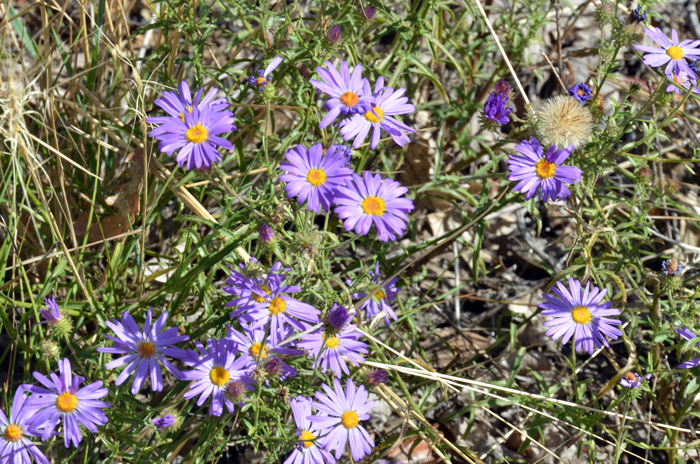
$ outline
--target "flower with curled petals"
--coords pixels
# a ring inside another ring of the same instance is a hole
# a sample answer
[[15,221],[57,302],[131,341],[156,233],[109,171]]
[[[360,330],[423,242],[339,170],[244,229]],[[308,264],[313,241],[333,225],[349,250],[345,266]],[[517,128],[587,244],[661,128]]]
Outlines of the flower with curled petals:
[[249,80],[249,85],[253,86],[259,91],[263,91],[266,85],[270,84],[273,81],[269,77],[272,72],[284,61],[284,57],[277,56],[271,60],[271,61],[268,65],[264,70],[258,70],[258,77],[252,76]]
[[327,60],[324,67],[315,68],[322,80],[310,79],[310,84],[330,97],[323,105],[328,112],[322,120],[319,126],[322,129],[327,127],[340,115],[350,115],[358,113],[363,113],[367,110],[374,99],[371,93],[365,93],[369,85],[366,79],[362,78],[362,65],[357,65],[350,75],[348,62],[343,61],[340,66],[340,72]]

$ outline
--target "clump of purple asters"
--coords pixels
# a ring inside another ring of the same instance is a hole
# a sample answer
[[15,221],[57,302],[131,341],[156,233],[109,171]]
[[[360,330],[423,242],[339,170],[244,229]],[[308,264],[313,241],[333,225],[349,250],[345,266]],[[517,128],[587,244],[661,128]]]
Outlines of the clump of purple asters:
[[[353,148],[358,149],[372,130],[372,134],[369,145],[372,150],[378,146],[382,130],[388,133],[399,146],[404,146],[411,141],[406,133],[415,133],[415,130],[397,119],[393,116],[408,114],[415,112],[415,105],[408,103],[408,98],[404,96],[406,89],[402,88],[395,90],[391,87],[385,87],[383,78],[379,77],[375,84],[374,99],[368,107],[360,114],[354,114],[350,119],[342,121],[340,133],[346,141],[354,139]],[[365,80],[364,85],[364,95],[372,95],[370,83]]]
[[320,434],[317,428],[310,422],[309,418],[312,414],[310,399],[298,395],[296,398],[290,398],[290,404],[296,427],[298,440],[296,448],[284,462],[284,464],[335,464],[335,458],[321,446],[318,439]]
[[48,460],[38,447],[31,442],[28,437],[39,437],[40,433],[29,424],[33,416],[33,411],[27,407],[27,398],[24,387],[20,386],[15,393],[10,414],[6,415],[0,409],[0,462],[11,464],[31,464],[32,459],[39,464],[49,464]]
[[634,48],[642,52],[647,53],[644,57],[644,64],[653,67],[659,67],[666,65],[664,74],[671,75],[674,71],[677,76],[684,71],[692,80],[698,78],[694,71],[690,68],[686,60],[691,59],[695,60],[700,59],[700,41],[684,40],[679,42],[678,32],[674,29],[672,31],[672,39],[670,39],[657,27],[653,29],[643,28],[644,33],[656,43],[660,45],[660,48],[641,45],[635,45]]
[[340,115],[350,115],[358,113],[364,113],[370,106],[374,99],[371,92],[365,93],[370,86],[366,79],[362,78],[362,66],[357,64],[351,76],[348,64],[345,60],[340,64],[340,72],[327,60],[324,67],[315,68],[322,80],[312,79],[308,82],[318,90],[326,94],[330,97],[323,105],[328,112],[322,120],[319,126],[322,129],[328,126]]
[[111,404],[98,400],[108,394],[107,388],[102,388],[103,382],[99,380],[80,389],[80,385],[86,378],[76,375],[72,375],[71,366],[68,358],[59,362],[59,375],[51,373],[51,380],[38,372],[33,373],[34,378],[47,388],[30,385],[25,385],[26,390],[32,394],[28,401],[26,406],[35,412],[29,420],[29,426],[43,431],[41,438],[45,441],[52,436],[58,423],[62,421],[65,447],[69,448],[71,443],[77,447],[82,440],[80,424],[93,433],[97,433],[97,426],[105,425],[108,420],[102,409],[111,408]]
[[341,38],[341,29],[339,25],[332,25],[329,29],[326,35],[327,42],[331,45],[336,45],[340,42]]
[[322,387],[326,394],[316,392],[315,397],[317,401],[311,404],[320,414],[308,416],[309,420],[316,428],[323,437],[322,442],[324,448],[329,451],[334,450],[336,460],[341,457],[348,443],[353,460],[358,461],[370,453],[375,445],[372,439],[360,422],[370,418],[368,413],[374,407],[374,401],[367,401],[368,393],[363,385],[356,387],[351,378],[347,378],[346,391],[344,391],[339,381],[335,378],[333,390],[325,383]]
[[646,374],[645,376],[641,376],[635,372],[629,372],[619,380],[619,384],[623,387],[630,389],[635,389],[639,387],[645,381],[651,378],[651,374]]
[[[378,290],[366,301],[361,305],[359,309],[364,309],[366,317],[370,321],[379,314],[383,312],[386,315],[384,319],[387,327],[390,325],[390,318],[395,321],[399,319],[389,303],[389,301],[396,300],[396,296],[401,290],[395,286],[399,280],[397,276],[388,282],[382,288]],[[375,286],[380,285],[379,268],[379,263],[377,260],[374,272],[369,272],[371,283]],[[361,299],[366,297],[367,293],[361,292],[353,294],[353,299]]]
[[253,86],[257,90],[261,92],[265,91],[267,86],[272,83],[272,79],[269,78],[270,74],[284,61],[284,57],[276,56],[268,65],[264,70],[258,70],[258,77],[251,76],[249,79],[249,85]]
[[577,101],[583,105],[585,105],[592,96],[593,94],[592,90],[584,83],[580,83],[571,87],[568,91],[569,94],[574,97]]
[[[364,362],[363,354],[367,354],[367,344],[359,340],[363,335],[354,324],[350,324],[338,330],[328,326],[323,330],[316,331],[302,336],[301,340],[297,343],[298,347],[308,351],[309,356],[315,360],[314,369],[317,364],[321,366],[321,372],[325,373],[329,368],[339,379],[343,373],[350,375],[345,358],[353,365],[357,366]],[[309,330],[310,326],[305,326],[305,330]]]
[[347,167],[343,152],[337,149],[327,151],[324,156],[322,146],[319,142],[308,149],[303,145],[298,145],[294,148],[287,151],[285,155],[287,162],[280,163],[280,170],[287,172],[280,176],[280,181],[287,183],[285,190],[288,198],[297,197],[297,201],[300,205],[307,201],[307,207],[309,211],[317,212],[321,211],[326,212],[330,209],[339,187],[347,183],[353,173],[351,169]]
[[150,372],[151,385],[152,391],[162,391],[163,385],[161,364],[173,375],[179,379],[180,372],[165,356],[183,360],[187,352],[173,345],[189,340],[189,336],[179,334],[178,328],[174,327],[165,329],[168,314],[167,310],[152,324],[153,311],[151,307],[146,316],[144,327],[141,331],[132,316],[126,312],[122,313],[121,323],[115,319],[104,322],[117,336],[103,335],[107,338],[114,341],[114,347],[101,347],[96,350],[103,353],[119,354],[124,355],[106,364],[106,369],[113,369],[127,365],[125,369],[121,372],[116,381],[115,385],[121,385],[135,372],[131,392],[135,395],[141,390]]
[[218,135],[235,130],[233,114],[227,108],[226,99],[212,101],[219,89],[213,89],[200,101],[202,90],[200,89],[194,99],[190,100],[189,88],[182,82],[179,91],[185,95],[177,95],[170,92],[164,92],[163,98],[153,101],[171,115],[164,117],[150,117],[145,121],[159,125],[148,135],[160,141],[159,150],[170,157],[177,151],[176,159],[180,167],[186,167],[189,171],[195,168],[207,170],[214,162],[223,160],[217,148],[233,149],[231,142]]
[[373,223],[377,229],[379,241],[385,241],[395,240],[403,234],[409,219],[407,213],[411,212],[414,208],[413,202],[404,196],[408,190],[399,183],[390,179],[384,179],[378,174],[373,175],[366,171],[361,178],[358,174],[352,174],[352,181],[339,188],[334,202],[338,205],[334,211],[344,222],[344,227],[346,231],[354,230],[357,234],[367,235]]
[[545,155],[539,141],[535,137],[524,141],[515,146],[519,154],[511,154],[509,159],[510,181],[520,181],[513,190],[525,193],[527,201],[535,195],[539,189],[541,200],[548,201],[562,200],[572,195],[567,186],[581,180],[582,171],[578,168],[561,164],[569,157],[573,150],[573,145],[563,149],[557,149],[556,145],[551,146]]
[[545,294],[541,295],[546,301],[538,306],[544,310],[541,315],[554,318],[544,323],[545,326],[551,327],[546,334],[556,340],[561,338],[564,346],[573,336],[576,351],[584,351],[591,354],[598,348],[609,345],[605,336],[615,339],[622,336],[622,332],[614,326],[622,324],[620,320],[607,317],[621,315],[621,310],[612,308],[612,302],[601,303],[607,292],[606,288],[601,291],[596,285],[591,288],[590,281],[583,290],[580,281],[569,278],[569,286],[568,290],[561,282],[556,282],[556,287],[550,287],[555,296]]

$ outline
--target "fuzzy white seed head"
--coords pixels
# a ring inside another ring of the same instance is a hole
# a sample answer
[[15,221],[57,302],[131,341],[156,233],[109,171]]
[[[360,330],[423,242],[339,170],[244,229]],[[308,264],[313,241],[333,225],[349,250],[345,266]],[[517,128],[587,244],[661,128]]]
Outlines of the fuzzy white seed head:
[[574,97],[567,95],[562,95],[546,100],[537,111],[537,128],[548,145],[555,145],[559,148],[564,148],[572,145],[576,148],[583,146],[589,139],[592,131],[593,119],[591,112],[586,106],[580,104]]

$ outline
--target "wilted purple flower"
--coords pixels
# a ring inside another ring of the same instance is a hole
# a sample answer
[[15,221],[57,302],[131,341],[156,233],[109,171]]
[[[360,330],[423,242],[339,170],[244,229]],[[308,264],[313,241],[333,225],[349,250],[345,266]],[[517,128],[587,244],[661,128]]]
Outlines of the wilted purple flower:
[[[384,87],[384,78],[380,77],[376,80],[374,96],[375,101],[361,113],[355,114],[350,118],[341,122],[341,134],[346,141],[354,139],[353,148],[358,149],[365,140],[370,131],[372,131],[369,147],[374,150],[379,144],[382,129],[388,133],[399,146],[403,146],[411,141],[406,133],[415,133],[414,129],[401,122],[392,116],[414,113],[416,107],[408,102],[408,98],[404,96],[406,89],[402,88],[395,90],[390,87]],[[370,83],[365,79],[364,86],[364,95],[372,95]]]
[[27,419],[31,428],[43,429],[42,440],[48,440],[54,433],[55,429],[59,422],[63,422],[64,441],[66,448],[70,447],[71,441],[76,448],[82,440],[80,424],[93,433],[97,433],[97,426],[105,425],[108,420],[102,409],[112,407],[109,403],[98,400],[108,394],[108,388],[101,388],[104,382],[98,381],[79,389],[80,384],[84,381],[84,377],[72,375],[71,366],[68,358],[58,362],[60,374],[51,374],[51,380],[38,372],[33,373],[34,378],[47,388],[30,385],[25,386],[26,390],[32,394],[27,403],[26,407],[35,411],[32,417]]
[[670,260],[666,260],[662,262],[662,266],[663,272],[666,276],[675,276],[681,273],[683,269],[683,264],[676,259],[672,259]]
[[274,239],[274,233],[271,227],[267,223],[262,223],[260,227],[258,228],[259,240],[264,243],[271,243]]
[[324,157],[321,143],[309,147],[308,152],[304,145],[298,145],[294,148],[287,151],[285,155],[287,162],[281,163],[279,169],[287,172],[279,177],[280,181],[287,183],[285,190],[288,198],[297,197],[297,201],[300,205],[307,201],[307,209],[316,213],[329,211],[336,195],[338,187],[344,185],[350,178],[353,172],[350,168],[346,167],[346,162],[339,150],[328,150]]
[[335,212],[344,222],[344,227],[346,231],[354,230],[357,234],[367,235],[373,223],[377,230],[379,240],[384,242],[394,240],[403,234],[409,219],[407,213],[411,212],[414,208],[413,202],[404,196],[408,190],[399,183],[387,178],[383,180],[380,174],[373,175],[366,170],[361,178],[358,174],[352,174],[352,181],[339,188],[335,199],[336,207]]
[[571,87],[567,92],[576,99],[580,103],[585,105],[592,96],[592,90],[584,83],[580,83]]
[[199,355],[194,351],[190,349],[190,357],[184,361],[193,368],[193,370],[181,372],[181,379],[193,382],[183,396],[186,400],[198,396],[197,406],[201,406],[211,395],[212,398],[209,411],[209,416],[220,416],[223,412],[223,407],[225,403],[230,413],[234,411],[234,403],[224,394],[229,383],[239,379],[253,370],[252,360],[248,354],[243,354],[237,359],[230,341],[226,339],[207,339],[207,349],[199,341],[195,342]]
[[638,7],[631,11],[628,20],[630,24],[637,24],[646,20],[648,9],[641,13],[641,6],[638,6]]
[[320,434],[317,429],[308,419],[312,413],[310,400],[302,396],[298,396],[295,398],[290,398],[290,404],[297,429],[297,436],[299,440],[295,449],[284,462],[284,464],[334,464],[336,459],[316,441]]
[[55,324],[61,321],[63,317],[62,316],[59,308],[56,302],[54,293],[52,293],[50,297],[44,299],[47,308],[38,311],[49,324]]
[[[399,279],[397,277],[392,279],[381,289],[375,292],[359,309],[365,309],[366,313],[366,317],[370,320],[382,312],[386,313],[385,320],[387,328],[390,323],[389,317],[396,321],[398,317],[388,302],[395,300],[397,295],[400,291],[396,286]],[[371,282],[376,285],[380,284],[379,271],[379,263],[377,260],[374,272],[369,272]],[[361,299],[368,295],[363,292],[359,292],[352,295],[354,299]]]
[[[282,289],[272,290],[271,295],[264,295],[262,303],[254,303],[240,318],[241,323],[248,324],[247,330],[250,331],[270,324],[270,337],[275,343],[284,340],[289,326],[303,331],[304,326],[303,321],[314,324],[319,322],[320,311],[309,304],[301,302],[282,293]],[[289,290],[293,288],[295,292],[299,291],[300,287],[285,287]]]
[[508,96],[492,93],[489,96],[485,104],[483,114],[484,119],[493,123],[503,124],[507,124],[510,120],[508,116],[512,110],[512,106],[506,106],[508,102]]
[[331,26],[327,33],[326,37],[329,43],[335,45],[340,41],[341,37],[341,29],[339,25],[335,25]]
[[635,389],[639,387],[643,382],[651,378],[651,374],[647,374],[643,377],[635,372],[629,372],[619,380],[619,384],[624,387],[630,389]]
[[250,277],[248,276],[252,268],[260,268],[258,261],[252,257],[249,263],[239,263],[242,273],[232,269],[230,277],[227,281],[228,286],[224,287],[224,291],[236,297],[227,303],[225,307],[239,307],[231,314],[231,318],[234,318],[256,306],[254,305],[264,303],[266,300],[265,296],[270,294],[274,291],[280,291],[284,293],[292,293],[300,291],[300,288],[295,286],[283,286],[281,285],[286,276],[283,271],[289,272],[292,268],[283,268],[281,261],[276,263],[266,272],[264,277],[259,275]]
[[48,460],[37,446],[30,441],[27,437],[39,437],[40,433],[29,424],[34,411],[25,407],[27,398],[24,387],[20,386],[15,393],[9,418],[0,409],[0,462],[11,464],[32,464],[32,459],[39,464],[49,464]]
[[700,40],[696,41],[686,40],[679,42],[678,32],[674,29],[672,31],[672,41],[657,27],[652,30],[644,28],[644,33],[662,48],[640,45],[636,45],[632,48],[648,54],[644,56],[644,64],[653,67],[661,67],[666,63],[665,74],[669,75],[673,72],[678,75],[682,72],[686,72],[691,79],[697,79],[697,75],[691,70],[686,59],[700,59]]
[[284,61],[284,57],[276,56],[268,65],[264,70],[258,70],[258,77],[250,77],[249,81],[249,85],[253,86],[259,91],[263,91],[266,85],[273,81],[267,77]]
[[282,343],[284,339],[288,338],[294,331],[289,328],[274,338],[271,334],[266,334],[266,328],[259,328],[247,331],[242,333],[227,325],[227,339],[232,340],[232,349],[240,353],[249,355],[254,362],[260,361],[260,365],[267,366],[267,362],[271,359],[277,359],[279,362],[277,371],[275,374],[283,380],[287,378],[292,378],[296,375],[297,370],[287,364],[273,354],[284,355],[298,355],[302,354],[301,350],[294,349],[289,347],[289,343]]
[[175,424],[176,420],[175,416],[171,414],[168,414],[161,417],[151,419],[150,422],[154,424],[154,426],[161,430],[165,428],[168,428]]
[[172,345],[189,340],[189,336],[179,334],[178,328],[174,327],[163,330],[169,314],[167,310],[151,325],[153,311],[151,307],[146,316],[143,332],[141,331],[132,316],[126,312],[122,313],[121,323],[115,319],[104,322],[117,336],[116,338],[108,335],[103,335],[107,338],[114,341],[114,347],[99,347],[97,352],[125,355],[106,364],[106,369],[113,369],[126,365],[125,369],[121,372],[116,381],[115,385],[121,385],[135,372],[131,391],[133,395],[138,394],[150,372],[152,391],[162,391],[163,387],[161,364],[178,379],[181,372],[165,357],[168,356],[177,359],[183,359],[188,352]]
[[328,315],[328,326],[334,331],[340,331],[352,318],[347,309],[343,305],[334,304]]
[[376,8],[374,6],[370,5],[366,7],[362,10],[362,12],[363,18],[367,21],[371,21],[375,16],[376,12]]
[[373,370],[367,373],[367,383],[371,386],[376,386],[387,383],[388,377],[388,373],[384,370]]
[[569,197],[571,193],[566,185],[580,181],[582,171],[576,167],[561,165],[570,155],[574,149],[573,145],[563,149],[557,149],[556,145],[551,146],[545,155],[539,141],[533,136],[529,141],[525,140],[514,147],[520,154],[511,154],[509,160],[510,174],[508,178],[511,181],[519,181],[513,191],[526,193],[525,199],[529,201],[540,189],[540,199],[553,201]]
[[609,345],[604,335],[614,339],[622,336],[622,332],[614,326],[622,324],[620,320],[606,317],[619,315],[622,311],[612,308],[612,302],[601,303],[608,289],[601,290],[588,282],[586,288],[582,290],[580,281],[569,278],[569,290],[559,281],[551,289],[555,296],[543,294],[544,302],[538,306],[544,310],[541,315],[555,318],[544,323],[545,326],[552,327],[546,334],[556,340],[562,338],[562,345],[566,344],[575,333],[575,345],[576,351],[585,351],[591,355],[597,348]]
[[[155,117],[147,118],[147,122],[161,124],[148,134],[160,140],[159,150],[169,156],[179,150],[176,159],[180,167],[186,166],[188,170],[209,168],[212,163],[222,159],[218,151],[218,146],[228,149],[234,148],[231,142],[218,135],[235,130],[233,115],[221,101],[210,102],[219,90],[214,88],[200,103],[201,89],[190,106],[184,105],[180,99],[164,93],[163,99],[154,101],[172,116],[166,117]],[[184,88],[189,95],[189,91],[185,83]],[[188,102],[186,97],[183,102]]]
[[[683,94],[682,90],[677,87],[679,86],[684,88],[689,91],[693,85],[692,92],[696,94],[700,93],[700,88],[697,87],[697,81],[693,80],[688,77],[687,73],[682,72],[678,74],[673,73],[665,76],[668,80],[674,83],[669,83],[665,90],[668,92],[672,92],[678,95],[682,95]],[[672,84],[675,83],[676,85]]]
[[[329,369],[339,378],[344,374],[349,375],[349,371],[345,359],[346,357],[352,365],[357,366],[365,361],[362,354],[367,354],[367,344],[358,340],[364,335],[351,323],[338,332],[334,333],[329,333],[319,330],[302,336],[301,340],[296,343],[298,347],[308,351],[309,356],[315,360],[314,365],[320,364],[322,374]],[[308,330],[311,326],[305,326],[303,330]]]
[[335,458],[339,460],[349,441],[351,455],[354,460],[358,461],[370,453],[375,446],[374,442],[360,422],[370,418],[368,413],[374,406],[375,401],[367,401],[368,393],[363,385],[356,387],[351,378],[347,378],[346,393],[338,380],[334,378],[334,390],[325,384],[321,386],[326,394],[316,392],[315,397],[317,401],[311,404],[320,414],[308,416],[309,421],[317,427],[320,436],[325,436],[322,440],[323,447],[327,450],[335,450]]
[[346,60],[341,63],[340,72],[327,60],[324,68],[318,66],[316,70],[322,80],[309,80],[310,84],[326,94],[331,98],[325,102],[324,106],[328,111],[318,127],[322,129],[328,126],[341,114],[348,115],[366,111],[369,107],[373,100],[372,92],[365,94],[366,89],[369,85],[368,81],[362,78],[362,66],[357,64],[351,76]]

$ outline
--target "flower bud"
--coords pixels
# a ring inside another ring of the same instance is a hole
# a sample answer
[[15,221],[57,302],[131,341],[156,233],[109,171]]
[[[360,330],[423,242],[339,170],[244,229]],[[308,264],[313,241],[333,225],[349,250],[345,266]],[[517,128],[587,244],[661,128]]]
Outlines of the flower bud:
[[376,386],[387,383],[388,379],[388,373],[384,370],[371,370],[367,375],[367,381],[370,386]]
[[337,25],[333,25],[328,31],[326,37],[329,43],[333,45],[337,45],[340,41],[341,37],[341,30],[340,26]]

